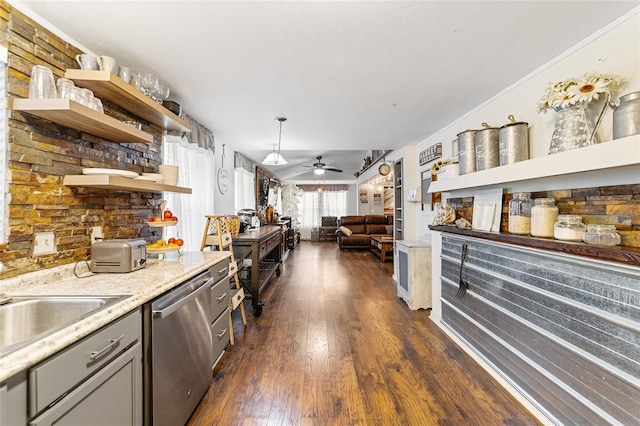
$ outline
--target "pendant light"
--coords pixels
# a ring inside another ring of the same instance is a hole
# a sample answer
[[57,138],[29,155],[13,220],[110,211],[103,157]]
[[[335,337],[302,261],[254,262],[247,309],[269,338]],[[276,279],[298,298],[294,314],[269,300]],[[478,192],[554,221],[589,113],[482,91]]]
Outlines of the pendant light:
[[277,152],[275,151],[267,155],[262,162],[263,165],[272,165],[270,166],[286,165],[287,161],[284,159],[280,153],[281,140],[282,132],[282,126],[283,122],[287,120],[286,117],[276,117],[276,120],[279,121],[279,130],[278,145]]

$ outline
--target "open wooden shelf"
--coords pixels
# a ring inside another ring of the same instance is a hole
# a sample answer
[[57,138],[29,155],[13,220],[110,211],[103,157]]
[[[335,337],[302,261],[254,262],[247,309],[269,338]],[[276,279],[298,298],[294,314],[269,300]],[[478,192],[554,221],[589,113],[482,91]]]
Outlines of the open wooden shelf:
[[13,110],[22,112],[89,134],[111,141],[122,143],[153,143],[152,135],[125,124],[118,120],[89,108],[76,102],[65,99],[12,99],[12,106]]
[[97,97],[106,99],[135,114],[141,118],[168,130],[173,130],[189,132],[191,128],[187,122],[129,84],[113,73],[104,71],[69,69],[65,73],[65,78],[73,80],[75,85],[92,90]]
[[613,246],[613,247],[593,245],[580,242],[573,242],[561,241],[553,239],[541,238],[504,233],[488,232],[466,229],[461,229],[454,226],[438,226],[430,225],[429,229],[435,231],[472,237],[537,249],[547,250],[579,256],[625,264],[635,266],[640,264],[640,248],[629,247],[625,246]]
[[108,175],[66,175],[63,182],[67,186],[71,186],[95,188],[132,191],[147,192],[162,192],[164,191],[191,194],[193,189],[183,187],[161,184],[150,181],[133,179],[120,176]]
[[549,155],[446,179],[434,181],[430,184],[428,192],[433,193],[480,187],[491,185],[516,182],[531,181],[542,178],[572,175],[578,173],[636,165],[640,165],[640,135],[631,136],[581,148]]

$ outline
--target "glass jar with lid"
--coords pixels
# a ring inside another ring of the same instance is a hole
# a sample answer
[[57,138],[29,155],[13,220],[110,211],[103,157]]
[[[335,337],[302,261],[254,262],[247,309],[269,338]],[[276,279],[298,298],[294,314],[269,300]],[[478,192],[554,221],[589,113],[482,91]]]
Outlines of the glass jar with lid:
[[559,240],[568,241],[582,241],[586,230],[586,227],[582,221],[582,217],[578,215],[558,215],[558,220],[554,226],[554,238]]
[[536,198],[534,201],[534,205],[531,209],[531,229],[530,234],[535,237],[552,238],[554,237],[554,226],[557,221],[559,209],[555,204],[555,198]]
[[513,234],[524,235],[529,235],[531,228],[531,210],[533,203],[530,197],[530,192],[517,192],[513,194],[513,197],[509,204],[508,231]]
[[616,229],[615,225],[607,225],[602,224],[598,225],[589,225],[583,238],[583,241],[590,244],[608,246],[614,246],[621,243],[621,238]]

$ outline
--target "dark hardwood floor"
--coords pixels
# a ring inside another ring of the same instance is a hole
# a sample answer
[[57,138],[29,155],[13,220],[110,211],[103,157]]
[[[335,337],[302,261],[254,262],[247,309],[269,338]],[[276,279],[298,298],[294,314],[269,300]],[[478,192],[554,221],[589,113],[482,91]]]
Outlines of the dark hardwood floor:
[[463,352],[429,319],[429,311],[410,311],[404,302],[396,297],[392,274],[392,262],[382,263],[368,251],[339,251],[336,243],[302,242],[291,254],[285,263],[280,277],[272,281],[263,293],[264,311],[260,317],[253,317],[249,301],[247,305],[248,326],[244,330],[238,310],[234,314],[235,346],[230,346],[216,367],[212,385],[190,420],[189,425],[498,425],[531,425],[539,423]]

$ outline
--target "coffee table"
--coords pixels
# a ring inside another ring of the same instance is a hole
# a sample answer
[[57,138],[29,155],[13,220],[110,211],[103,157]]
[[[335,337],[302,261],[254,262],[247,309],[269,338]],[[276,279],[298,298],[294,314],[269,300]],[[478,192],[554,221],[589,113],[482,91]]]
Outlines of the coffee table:
[[394,241],[393,237],[381,236],[372,236],[370,239],[370,248],[373,253],[380,257],[381,262],[385,262],[388,254],[392,256],[394,247]]

